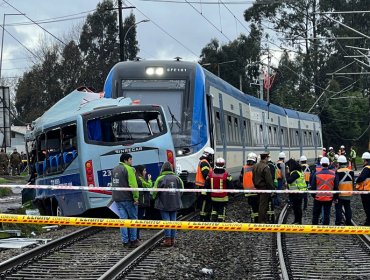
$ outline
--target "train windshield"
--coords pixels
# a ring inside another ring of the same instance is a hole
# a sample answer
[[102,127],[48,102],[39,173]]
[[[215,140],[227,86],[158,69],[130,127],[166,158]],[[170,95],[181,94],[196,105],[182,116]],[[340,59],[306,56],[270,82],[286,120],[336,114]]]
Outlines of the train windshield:
[[123,96],[129,97],[133,100],[138,100],[142,104],[160,104],[163,108],[166,115],[170,130],[172,135],[175,148],[184,147],[191,145],[191,120],[192,110],[187,110],[184,105],[186,85],[186,80],[122,80],[122,84]]

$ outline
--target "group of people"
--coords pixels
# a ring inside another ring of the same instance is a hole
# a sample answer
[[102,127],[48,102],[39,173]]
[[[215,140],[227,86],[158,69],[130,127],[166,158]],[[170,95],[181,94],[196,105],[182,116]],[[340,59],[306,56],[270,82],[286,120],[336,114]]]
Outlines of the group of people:
[[[276,163],[272,162],[268,152],[260,153],[260,162],[257,164],[257,155],[254,153],[248,153],[247,161],[240,174],[240,181],[244,189],[251,191],[256,190],[278,190],[285,189],[297,191],[297,193],[289,193],[289,201],[294,213],[294,224],[302,224],[303,210],[307,209],[307,195],[306,190],[323,191],[311,194],[314,199],[313,208],[312,225],[318,225],[321,216],[322,224],[329,225],[330,221],[330,212],[332,204],[334,203],[336,211],[335,225],[351,225],[352,214],[350,202],[354,186],[361,191],[370,191],[370,152],[365,152],[362,156],[364,168],[355,182],[354,172],[349,166],[349,161],[344,153],[335,159],[335,164],[327,157],[320,155],[316,164],[311,166],[307,164],[307,157],[302,155],[298,161],[291,159],[285,162],[286,155],[282,151]],[[272,222],[269,216],[273,213],[272,209],[280,204],[280,194],[271,193],[260,193],[246,192],[251,210],[251,218],[253,222],[263,223]],[[366,216],[365,226],[370,226],[370,194],[363,194],[361,197]],[[343,222],[343,207],[345,210],[345,219]],[[331,191],[344,191],[338,194]]]
[[5,152],[3,148],[1,148],[0,151],[0,175],[8,175],[9,173],[9,166],[11,169],[11,176],[20,175],[22,167],[23,166],[22,161],[24,159],[25,154],[17,152],[17,149],[14,149],[10,156]]
[[329,147],[328,152],[325,147],[324,149],[323,147],[323,157],[327,157],[329,160],[332,166],[337,167],[338,167],[338,165],[337,161],[340,155],[341,156],[345,156],[347,159],[350,167],[357,171],[357,167],[356,160],[357,154],[353,146],[350,147],[350,153],[347,155],[344,145],[341,145],[340,148],[337,153],[335,151],[333,147]]
[[[127,191],[113,190],[112,195],[112,200],[116,203],[120,219],[144,219],[146,215],[146,211],[150,205],[151,198],[155,199],[154,208],[159,210],[163,220],[168,221],[176,221],[177,215],[177,211],[182,208],[181,192],[173,191],[158,191],[158,189],[181,189],[184,187],[181,179],[173,171],[173,167],[170,162],[166,162],[162,165],[161,172],[154,184],[151,179],[151,175],[147,173],[145,166],[140,165],[132,167],[132,155],[124,152],[120,157],[120,162],[112,171],[112,187],[125,188],[150,188],[152,191]],[[140,245],[140,231],[136,228],[120,228],[122,242],[125,247],[136,247]],[[174,245],[176,234],[176,230],[166,229],[163,246],[170,247]]]

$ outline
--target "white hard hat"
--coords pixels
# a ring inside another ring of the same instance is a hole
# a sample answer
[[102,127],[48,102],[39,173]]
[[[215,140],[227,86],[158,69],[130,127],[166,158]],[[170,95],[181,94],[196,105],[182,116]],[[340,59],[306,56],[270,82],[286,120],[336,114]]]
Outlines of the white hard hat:
[[329,150],[333,150],[333,147],[329,147]]
[[321,154],[319,155],[318,156],[319,159],[323,158],[323,155]]
[[326,151],[326,148],[325,147],[321,150]]
[[257,160],[257,155],[255,153],[251,152],[252,153],[249,153],[247,157],[247,161],[252,161],[256,162]]
[[326,164],[329,165],[330,163],[328,158],[327,157],[323,157],[320,161],[321,166],[322,164]]
[[210,147],[206,147],[204,150],[204,154],[209,154],[213,155],[214,153],[214,149]]
[[336,160],[338,159],[339,155],[337,154],[335,154],[334,157]]
[[369,152],[365,152],[364,154],[363,152],[362,159],[365,160],[370,160],[370,153]]
[[300,162],[307,161],[307,157],[303,155],[300,157]]
[[279,156],[279,160],[281,158],[285,159],[286,157],[285,153],[284,152],[280,152],[278,158]]
[[221,158],[217,158],[215,164],[215,168],[224,168],[225,166],[225,161],[224,159],[220,157]]
[[343,145],[341,145],[340,148],[343,149],[346,147]]
[[337,163],[347,163],[347,160],[345,156],[341,155],[342,156],[339,156],[337,161],[339,162]]

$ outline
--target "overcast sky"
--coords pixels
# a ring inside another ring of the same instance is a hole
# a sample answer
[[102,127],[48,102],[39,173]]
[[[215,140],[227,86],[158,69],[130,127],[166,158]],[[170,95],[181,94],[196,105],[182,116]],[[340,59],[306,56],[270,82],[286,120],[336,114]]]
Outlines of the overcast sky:
[[[130,0],[124,2],[126,6],[132,6],[137,7],[133,10],[137,21],[149,18],[150,22],[142,23],[137,26],[137,33],[140,50],[139,57],[146,59],[170,59],[179,56],[186,60],[194,61],[198,60],[201,50],[212,38],[216,38],[224,44],[238,37],[240,33],[249,34],[249,25],[243,20],[243,14],[246,8],[250,7],[253,1],[249,0],[229,0],[222,2],[215,0],[194,0],[199,2],[195,3],[185,0]],[[99,0],[5,0],[10,4],[33,20],[38,21],[54,19],[66,16],[74,20],[59,21],[41,25],[49,32],[61,39],[76,26],[81,26],[85,19],[88,11],[94,10]],[[10,25],[17,23],[26,23],[30,21],[22,15],[6,15],[6,30],[24,45],[23,46],[5,32],[3,54],[2,77],[19,76],[33,64],[29,58],[33,55],[25,49],[29,48],[33,52],[42,37],[52,41],[57,40],[36,25]],[[0,20],[3,21],[3,14],[13,14],[18,12],[4,1],[0,0]],[[124,17],[131,11],[126,8],[123,12]]]

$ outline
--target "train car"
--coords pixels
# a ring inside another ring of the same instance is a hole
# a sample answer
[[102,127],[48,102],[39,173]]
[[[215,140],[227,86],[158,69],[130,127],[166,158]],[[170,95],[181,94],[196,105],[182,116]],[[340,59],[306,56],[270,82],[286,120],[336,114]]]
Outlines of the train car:
[[225,157],[227,169],[236,181],[249,152],[259,153],[265,150],[269,150],[273,160],[277,160],[279,152],[283,151],[290,157],[298,159],[303,154],[307,156],[309,162],[313,162],[322,151],[321,121],[317,116],[283,108],[243,93],[226,82],[205,69],[199,63],[187,62],[178,60],[170,61],[130,61],[117,63],[111,70],[105,82],[104,91],[105,97],[110,98],[129,97],[142,103],[159,104],[163,106],[168,119],[175,148],[177,160],[177,171],[190,188],[194,181],[198,161],[205,147],[209,146],[215,149],[216,157]]
[[[175,165],[174,148],[172,139],[162,107],[157,105],[133,105],[130,98],[107,99],[96,93],[75,90],[58,102],[33,123],[31,129],[26,132],[26,146],[30,165],[34,170],[36,185],[61,185],[106,187],[111,185],[111,169],[118,164],[121,153],[130,153],[133,158],[133,165],[144,164],[154,180],[159,174],[163,162],[168,161]],[[70,216],[84,215],[93,216],[97,213],[100,217],[112,214],[108,208],[111,197],[111,191],[91,190],[45,189],[36,189],[35,202],[38,206],[42,214]]]

